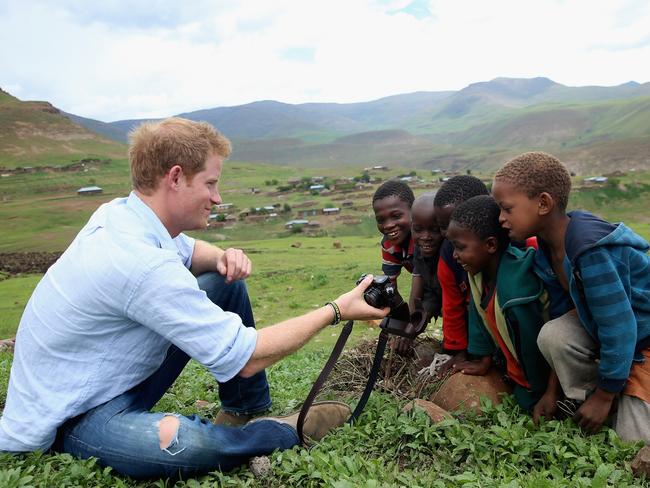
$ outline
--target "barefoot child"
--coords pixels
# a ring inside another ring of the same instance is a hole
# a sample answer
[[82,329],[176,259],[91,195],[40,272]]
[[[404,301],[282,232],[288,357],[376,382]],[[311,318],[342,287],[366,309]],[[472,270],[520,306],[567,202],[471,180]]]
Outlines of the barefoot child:
[[469,375],[484,375],[491,368],[494,354],[504,357],[506,374],[514,383],[514,395],[519,405],[526,410],[531,410],[544,394],[548,386],[549,367],[537,347],[537,337],[544,321],[547,298],[542,282],[533,271],[534,249],[522,250],[509,245],[509,239],[499,223],[499,207],[491,196],[476,196],[457,206],[452,215],[446,236],[453,246],[455,258],[467,273],[470,286],[469,327],[468,353],[480,359],[455,363],[455,369]]
[[[554,293],[550,298],[556,315],[572,307],[566,300],[569,295],[576,308],[547,323],[538,337],[539,346],[559,381],[554,395],[559,396],[561,388],[567,398],[581,403],[573,419],[587,432],[595,432],[611,417],[613,427],[622,439],[650,441],[650,306],[650,261],[647,242],[623,224],[611,224],[588,212],[578,211],[566,213],[571,184],[569,173],[559,159],[544,153],[535,152],[523,154],[506,163],[496,174],[492,193],[501,208],[500,220],[514,240],[536,235],[539,243],[536,270]],[[555,408],[550,408],[544,415],[552,415]]]
[[[441,246],[437,270],[437,276],[442,290],[443,348],[445,353],[452,356],[439,370],[439,375],[444,376],[456,362],[466,360],[467,336],[467,308],[469,293],[466,273],[453,257],[453,248],[446,239]],[[445,237],[450,217],[456,206],[472,197],[480,195],[488,195],[489,191],[483,182],[474,176],[460,175],[451,178],[441,186],[434,198],[434,215],[439,226],[443,237]]]

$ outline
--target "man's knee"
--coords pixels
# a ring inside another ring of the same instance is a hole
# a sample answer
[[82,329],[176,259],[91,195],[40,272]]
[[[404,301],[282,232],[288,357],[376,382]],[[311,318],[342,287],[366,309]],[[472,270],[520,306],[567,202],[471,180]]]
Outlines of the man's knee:
[[160,421],[158,425],[159,432],[160,450],[166,450],[174,443],[177,438],[180,425],[180,421],[178,417],[173,415],[165,415]]

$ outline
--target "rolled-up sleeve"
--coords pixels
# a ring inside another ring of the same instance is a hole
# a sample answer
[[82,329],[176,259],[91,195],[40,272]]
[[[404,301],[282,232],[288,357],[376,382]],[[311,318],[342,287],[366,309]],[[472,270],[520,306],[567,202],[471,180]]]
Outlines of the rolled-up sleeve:
[[221,382],[227,381],[236,375],[249,360],[255,348],[258,332],[253,328],[244,326],[239,316],[230,312],[226,312],[209,300],[204,291],[200,290],[195,277],[178,260],[171,260],[159,264],[145,275],[135,285],[128,301],[124,312],[132,320],[149,328],[167,339],[203,365]]
[[173,239],[177,247],[184,266],[188,269],[190,269],[192,261],[193,254],[195,243],[195,239],[181,233],[177,237]]

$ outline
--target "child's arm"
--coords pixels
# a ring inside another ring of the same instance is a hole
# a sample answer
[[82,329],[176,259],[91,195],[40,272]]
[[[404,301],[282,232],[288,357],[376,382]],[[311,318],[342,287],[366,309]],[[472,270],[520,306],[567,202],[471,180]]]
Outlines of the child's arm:
[[409,300],[409,309],[412,314],[417,308],[416,300],[422,300],[424,293],[424,285],[423,280],[421,276],[414,273],[412,277],[412,282],[410,295]]
[[551,369],[549,376],[547,389],[533,409],[533,422],[537,425],[541,416],[547,419],[551,419],[554,415],[557,409],[557,400],[559,399],[561,390],[559,380],[555,372]]
[[440,259],[438,263],[437,272],[439,282],[442,289],[443,343],[444,350],[456,353],[464,352],[467,348],[467,325],[466,312],[467,308],[466,297],[459,289],[454,274],[443,259]]
[[487,331],[486,327],[478,313],[473,299],[470,299],[468,314],[468,352],[474,356],[481,358],[477,360],[463,360],[453,365],[454,371],[460,371],[464,374],[481,376],[486,374],[490,368],[492,363],[492,355],[496,352],[497,347],[492,338]]

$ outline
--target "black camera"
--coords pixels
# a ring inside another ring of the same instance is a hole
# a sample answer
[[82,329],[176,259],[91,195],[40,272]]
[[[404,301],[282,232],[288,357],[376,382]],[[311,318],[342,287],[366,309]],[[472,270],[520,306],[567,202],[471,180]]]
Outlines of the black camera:
[[[395,289],[389,277],[385,275],[381,275],[377,276],[374,276],[372,282],[364,292],[364,300],[371,306],[377,308],[392,307],[396,296]],[[363,274],[356,283],[358,286],[368,274]]]
[[[380,327],[390,334],[396,335],[412,339],[424,330],[426,316],[423,311],[418,309],[411,314],[407,303],[405,303],[397,292],[389,277],[385,275],[373,276],[373,281],[364,292],[364,300],[371,306],[378,308],[390,307],[390,312],[381,322]],[[357,282],[357,285],[365,278],[366,274],[363,274]]]

